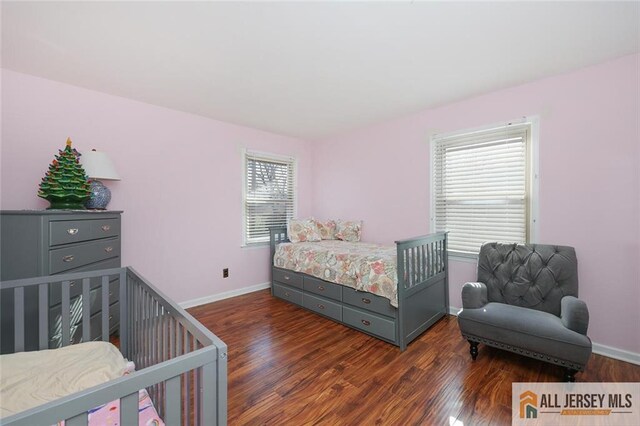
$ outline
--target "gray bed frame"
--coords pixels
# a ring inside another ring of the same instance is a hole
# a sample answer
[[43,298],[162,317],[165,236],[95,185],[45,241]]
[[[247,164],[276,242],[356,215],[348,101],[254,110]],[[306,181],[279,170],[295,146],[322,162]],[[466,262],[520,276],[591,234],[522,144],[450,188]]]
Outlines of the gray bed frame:
[[[48,299],[54,288],[62,293],[62,347],[75,343],[70,340],[70,305],[79,284],[82,297],[82,339],[87,342],[98,330],[98,340],[109,341],[109,321],[119,315],[119,348],[124,357],[136,363],[136,372],[2,419],[0,423],[6,426],[49,426],[64,419],[67,426],[88,425],[88,410],[115,400],[120,399],[120,424],[129,425],[138,424],[138,391],[146,388],[160,416],[167,425],[225,425],[227,421],[227,345],[190,315],[143,278],[131,268],[116,268],[103,270],[0,282],[0,290],[12,289],[14,303],[14,352],[24,352],[25,333],[24,324],[25,289],[36,288],[38,297],[38,335],[39,349],[49,349],[50,342],[49,311]],[[102,311],[99,318],[90,317],[91,292],[97,287],[101,293]],[[119,279],[119,309],[109,312],[110,280]]]
[[[322,282],[335,287],[336,285],[302,273],[286,272],[302,283],[298,288],[290,287],[291,281],[285,282],[279,278],[286,270],[273,266],[274,256],[277,243],[289,242],[286,226],[270,229],[271,270],[272,295],[282,298],[274,289],[286,288],[286,294],[299,293],[302,303],[293,302],[322,315],[312,304],[307,305],[306,300],[323,301],[319,305],[324,310],[324,304],[349,313],[352,318],[357,318],[358,313],[363,317],[359,320],[368,327],[361,327],[358,322],[342,320],[342,313],[328,317],[343,324],[398,346],[403,352],[409,343],[416,338],[441,318],[448,314],[449,304],[447,244],[447,233],[443,232],[397,241],[398,308],[392,307],[387,299],[370,293],[362,292],[364,304],[358,304],[356,299],[346,297],[347,287],[339,286],[330,300],[317,293],[306,292],[314,286],[320,288],[327,287],[323,283],[318,287],[315,283]],[[383,329],[379,332],[375,329],[376,321],[382,324]],[[385,334],[384,327],[396,328]],[[370,310],[382,305],[383,309]]]

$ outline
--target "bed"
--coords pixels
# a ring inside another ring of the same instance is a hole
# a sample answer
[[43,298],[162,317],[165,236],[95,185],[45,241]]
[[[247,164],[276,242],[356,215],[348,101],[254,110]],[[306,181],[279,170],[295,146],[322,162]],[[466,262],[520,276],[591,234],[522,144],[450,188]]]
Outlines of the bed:
[[[63,365],[76,363],[70,356],[89,358],[91,353],[104,361],[110,356],[130,361],[123,374],[120,370],[105,375],[106,381],[87,382],[88,388],[51,400],[44,395],[43,404],[4,416],[0,421],[4,426],[65,424],[66,426],[107,424],[112,420],[115,412],[118,424],[129,425],[136,424],[165,425],[225,425],[227,418],[227,347],[223,342],[131,268],[116,268],[104,270],[0,282],[0,289],[11,291],[14,304],[14,351],[3,363],[12,367],[31,362],[34,366],[42,364],[43,360],[34,361],[27,358],[43,355],[59,366],[67,377],[78,377],[71,382],[78,383],[85,374],[72,373]],[[24,352],[25,340],[25,294],[36,294],[38,307],[38,339],[40,351]],[[43,352],[50,349],[49,298],[53,290],[62,294],[62,304],[60,349]],[[81,334],[83,343],[73,341],[70,317],[73,313],[69,307],[79,298],[82,306]],[[91,294],[97,287],[104,305],[98,319],[90,316]],[[119,303],[109,311],[109,295],[111,286],[119,289]],[[118,336],[109,336],[109,325],[115,316],[119,319]],[[112,347],[105,350],[117,353],[96,356],[97,347]],[[42,381],[43,372],[34,368],[38,381],[44,383],[61,382],[56,378],[51,382]],[[65,351],[76,355],[59,355],[60,359],[54,359],[54,355]],[[114,280],[119,281],[119,287],[114,286]]]
[[448,313],[447,233],[437,233],[395,242],[395,248],[363,243],[349,243],[341,241],[290,242],[286,227],[270,228],[271,280],[272,295],[285,300],[397,346],[404,352],[408,344]]

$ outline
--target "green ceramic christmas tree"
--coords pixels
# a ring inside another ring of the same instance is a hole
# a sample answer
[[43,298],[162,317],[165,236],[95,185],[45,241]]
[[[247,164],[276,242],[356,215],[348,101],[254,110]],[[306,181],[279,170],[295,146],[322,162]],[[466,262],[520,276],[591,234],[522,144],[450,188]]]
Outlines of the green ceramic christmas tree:
[[81,154],[71,147],[72,141],[68,137],[64,151],[59,149],[59,153],[54,159],[39,186],[38,196],[47,200],[51,203],[49,209],[85,209],[84,205],[90,196],[90,187],[86,173],[79,161],[79,157]]

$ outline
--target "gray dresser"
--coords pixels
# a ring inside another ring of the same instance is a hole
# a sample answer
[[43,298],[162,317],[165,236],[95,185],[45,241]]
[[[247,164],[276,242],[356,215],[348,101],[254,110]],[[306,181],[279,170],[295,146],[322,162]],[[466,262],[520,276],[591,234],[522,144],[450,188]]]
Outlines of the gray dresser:
[[[0,211],[0,280],[6,280],[119,267],[121,266],[121,211],[94,211],[24,210],[24,211]],[[13,310],[11,290],[4,290],[1,296],[2,324],[0,343],[0,353],[10,352],[13,344]],[[61,308],[60,303],[60,288],[51,286],[49,296],[50,348],[58,347],[60,339],[59,321]],[[82,300],[80,283],[71,282],[71,294],[72,340],[77,343],[82,335],[81,319],[79,314]],[[25,328],[37,329],[37,295],[25,293]],[[100,327],[101,292],[94,290],[91,294],[91,329],[97,332]],[[110,312],[117,312],[119,281],[115,279],[110,283],[109,294]],[[38,342],[26,333],[25,350],[36,350]],[[111,331],[115,330],[118,324],[117,315],[111,315],[109,324]],[[91,284],[92,288],[99,286],[97,281]]]

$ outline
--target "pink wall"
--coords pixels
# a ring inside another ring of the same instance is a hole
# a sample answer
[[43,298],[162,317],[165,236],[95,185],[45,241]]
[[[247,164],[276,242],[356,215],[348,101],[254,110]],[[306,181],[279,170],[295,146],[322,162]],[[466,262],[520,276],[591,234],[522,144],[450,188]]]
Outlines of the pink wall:
[[[386,242],[429,232],[429,134],[486,125],[527,115],[540,115],[540,242],[575,245],[580,262],[581,296],[590,305],[591,317],[590,335],[595,342],[640,353],[640,309],[640,214],[639,55],[634,55],[575,72],[492,93],[318,142],[317,144],[237,126],[4,70],[2,76],[2,127],[0,185],[0,208],[5,209],[44,208],[47,204],[35,196],[37,185],[57,149],[71,136],[79,150],[95,148],[109,153],[124,180],[108,183],[113,193],[112,209],[123,209],[123,263],[132,265],[176,300],[183,301],[266,282],[268,278],[267,248],[241,249],[241,147],[296,156],[299,161],[299,215],[364,219],[364,240]],[[451,261],[451,305],[460,307],[460,288],[465,281],[474,279],[474,264]],[[221,268],[230,267],[231,277],[222,280]]]
[[[298,209],[301,215],[310,214],[311,172],[310,144],[304,141],[237,126],[9,71],[3,69],[2,84],[1,209],[45,208],[49,203],[36,197],[37,186],[54,155],[70,135],[77,150],[98,149],[109,153],[123,181],[106,183],[112,190],[111,210],[123,209],[123,265],[131,265],[178,302],[268,282],[268,248],[242,248],[242,192],[241,147],[298,157],[299,197]],[[230,277],[222,280],[223,267],[230,267]]]
[[[429,229],[429,133],[466,129],[531,115],[540,116],[540,143],[539,242],[575,246],[579,261],[580,295],[589,305],[591,315],[590,336],[597,343],[640,353],[640,209],[639,58],[637,54],[578,71],[495,92],[321,141],[313,147],[314,185],[313,211],[316,216],[364,219],[363,236],[365,240],[389,243],[396,239],[427,233]],[[461,307],[460,290],[464,282],[475,280],[475,264],[451,261],[450,287],[451,305]]]

